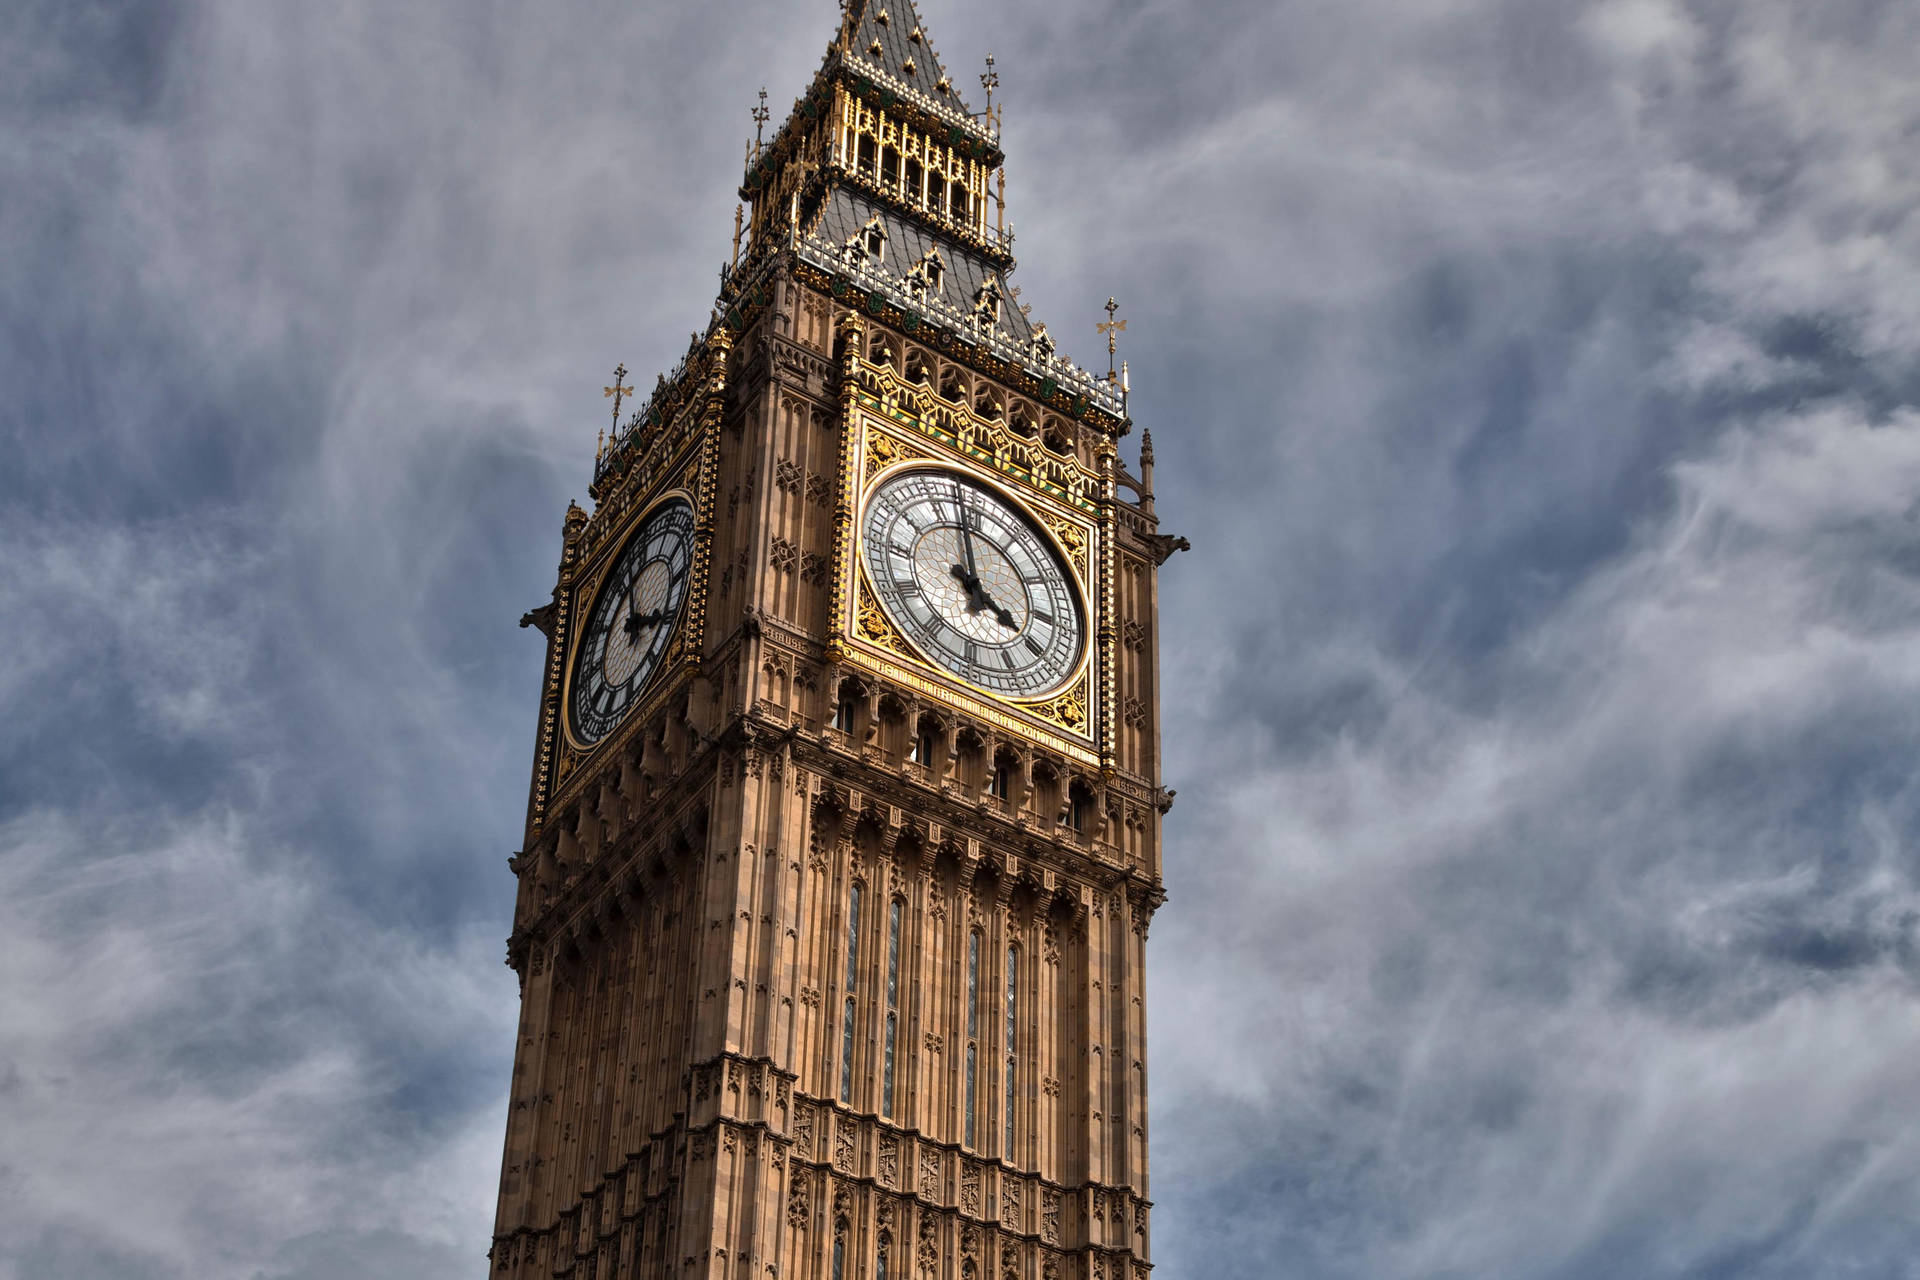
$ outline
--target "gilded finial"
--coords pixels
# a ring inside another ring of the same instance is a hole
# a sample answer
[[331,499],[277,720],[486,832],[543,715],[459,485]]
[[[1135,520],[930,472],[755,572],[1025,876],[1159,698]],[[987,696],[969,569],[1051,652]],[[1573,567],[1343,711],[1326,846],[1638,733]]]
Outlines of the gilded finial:
[[979,77],[986,94],[986,103],[985,114],[990,120],[992,115],[992,97],[994,90],[998,88],[1000,83],[995,66],[995,58],[989,53],[986,58],[986,71]]
[[1109,320],[1096,326],[1098,332],[1106,336],[1109,350],[1110,369],[1106,379],[1111,385],[1117,385],[1121,377],[1114,363],[1117,350],[1117,333],[1125,331],[1128,322],[1115,319],[1118,308],[1117,301],[1111,296],[1104,308],[1109,316]]
[[756,124],[756,135],[754,145],[754,155],[757,160],[762,148],[762,133],[764,126],[770,119],[770,112],[766,105],[767,92],[764,86],[758,92],[758,104],[750,113]]
[[633,387],[623,385],[627,372],[623,362],[614,371],[615,385],[603,388],[603,398],[612,397],[614,401],[612,415],[616,435],[618,430],[620,405],[623,398],[633,394]]

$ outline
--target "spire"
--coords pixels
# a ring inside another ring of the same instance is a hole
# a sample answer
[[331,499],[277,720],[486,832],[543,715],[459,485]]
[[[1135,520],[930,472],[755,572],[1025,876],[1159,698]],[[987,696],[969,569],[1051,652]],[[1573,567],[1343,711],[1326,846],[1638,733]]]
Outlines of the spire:
[[848,67],[858,72],[883,74],[951,109],[965,113],[967,109],[933,47],[913,0],[850,0],[845,50]]

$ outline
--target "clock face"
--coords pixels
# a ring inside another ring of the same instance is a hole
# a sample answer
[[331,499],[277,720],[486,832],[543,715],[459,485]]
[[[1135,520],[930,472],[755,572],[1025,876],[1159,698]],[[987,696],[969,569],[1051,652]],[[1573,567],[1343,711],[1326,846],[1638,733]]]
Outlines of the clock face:
[[1068,569],[1050,542],[1018,507],[989,488],[953,471],[923,469],[901,472],[880,484],[868,497],[863,524],[864,561],[883,608],[895,626],[933,662],[965,680],[1006,697],[1032,698],[1053,690],[1068,680],[1078,668],[1086,631]]
[[603,583],[578,648],[571,686],[571,714],[575,738],[589,745],[605,737],[625,716],[663,658],[687,594],[693,524],[692,506],[676,497],[653,510],[627,543]]

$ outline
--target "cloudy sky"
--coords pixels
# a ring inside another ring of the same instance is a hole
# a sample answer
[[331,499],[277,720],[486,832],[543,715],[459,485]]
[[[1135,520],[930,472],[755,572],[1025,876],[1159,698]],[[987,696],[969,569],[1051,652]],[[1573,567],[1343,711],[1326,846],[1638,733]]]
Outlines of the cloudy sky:
[[[1108,294],[1124,304],[1137,420],[1155,431],[1163,527],[1194,542],[1165,572],[1169,902],[1153,928],[1156,1252],[1163,1276],[1364,1280],[1920,1277],[1920,76],[1920,7],[1907,0],[923,0],[927,29],[964,90],[989,51],[998,57],[1025,301],[1087,363]],[[790,102],[826,46],[834,4],[607,0],[11,0],[0,38],[0,1279],[281,1280],[482,1275],[517,1000],[504,955],[542,652],[516,618],[548,594],[567,499],[582,494],[614,364],[650,383],[709,312],[757,88]]]

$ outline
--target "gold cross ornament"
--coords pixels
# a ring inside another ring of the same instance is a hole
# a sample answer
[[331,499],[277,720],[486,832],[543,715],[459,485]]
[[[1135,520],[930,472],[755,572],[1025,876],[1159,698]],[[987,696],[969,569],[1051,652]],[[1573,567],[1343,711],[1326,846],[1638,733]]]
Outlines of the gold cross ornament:
[[613,413],[614,427],[617,433],[619,422],[619,414],[622,398],[633,394],[633,387],[623,385],[627,373],[623,361],[614,372],[615,382],[613,386],[603,388],[603,398],[610,397],[614,398]]
[[1127,322],[1114,319],[1119,305],[1111,296],[1105,307],[1110,321],[1097,324],[1097,331],[1106,336],[1109,350],[1110,367],[1107,379],[1112,384],[1117,378],[1114,360],[1117,349],[1116,335],[1126,330]]

